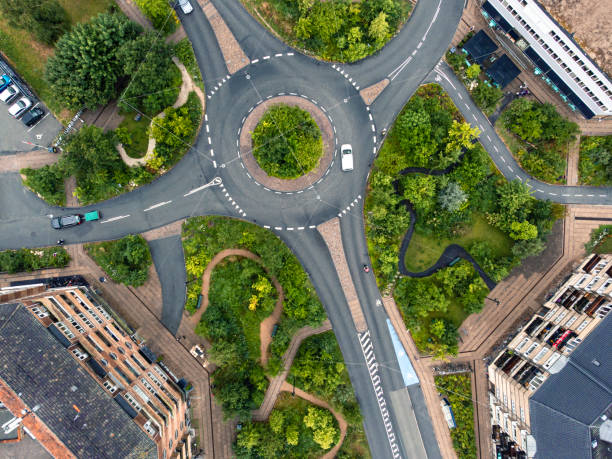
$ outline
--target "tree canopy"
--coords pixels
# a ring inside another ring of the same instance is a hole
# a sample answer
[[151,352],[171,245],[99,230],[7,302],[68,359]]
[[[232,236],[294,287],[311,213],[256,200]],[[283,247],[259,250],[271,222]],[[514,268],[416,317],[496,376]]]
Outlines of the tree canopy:
[[85,246],[89,253],[96,262],[106,273],[110,278],[116,282],[131,286],[137,287],[143,285],[146,281],[148,277],[148,270],[152,263],[151,255],[146,241],[141,235],[128,235],[121,239],[113,241],[91,244]]
[[69,108],[75,110],[85,107],[93,109],[105,104],[117,95],[118,82],[123,76],[123,63],[119,57],[119,49],[126,43],[136,38],[141,31],[140,27],[123,15],[103,13],[88,22],[77,24],[57,41],[55,54],[47,60],[45,75],[58,99]]

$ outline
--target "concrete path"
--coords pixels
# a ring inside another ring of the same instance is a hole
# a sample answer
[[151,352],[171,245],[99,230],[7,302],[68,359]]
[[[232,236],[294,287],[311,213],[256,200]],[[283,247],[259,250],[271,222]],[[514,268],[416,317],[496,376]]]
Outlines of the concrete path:
[[281,387],[281,391],[294,393],[299,397],[313,404],[326,409],[329,410],[338,422],[340,431],[340,437],[336,445],[323,455],[320,459],[331,459],[336,456],[341,447],[346,435],[348,424],[341,414],[335,410],[326,402],[284,381]]
[[36,169],[57,162],[59,155],[41,149],[28,152],[23,152],[1,156],[0,167],[0,173],[14,172],[18,172],[23,168],[31,168]]

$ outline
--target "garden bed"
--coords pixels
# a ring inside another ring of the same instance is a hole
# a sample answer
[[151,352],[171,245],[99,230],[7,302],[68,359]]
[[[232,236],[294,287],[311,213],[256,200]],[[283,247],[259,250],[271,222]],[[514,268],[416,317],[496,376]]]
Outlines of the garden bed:
[[595,136],[591,137],[582,137],[580,142],[579,165],[579,183],[584,185],[601,186],[612,186],[612,136],[598,137]]

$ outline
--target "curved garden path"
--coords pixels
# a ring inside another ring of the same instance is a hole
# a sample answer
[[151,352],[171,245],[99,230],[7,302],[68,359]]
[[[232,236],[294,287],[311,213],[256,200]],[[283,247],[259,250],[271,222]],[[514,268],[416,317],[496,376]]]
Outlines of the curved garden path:
[[[448,266],[455,259],[459,257],[471,263],[490,290],[492,290],[497,285],[479,265],[469,253],[461,246],[457,244],[451,244],[447,246],[436,262],[429,268],[420,272],[412,272],[407,269],[405,265],[405,256],[413,234],[417,216],[412,204],[409,200],[405,199],[399,204],[404,204],[410,215],[410,224],[400,246],[398,267],[400,274],[411,277],[420,278],[430,276],[439,270]],[[462,157],[455,163],[442,170],[429,169],[418,167],[411,167],[401,170],[399,175],[406,175],[410,173],[420,173],[428,175],[440,176],[448,173],[454,169],[460,162]],[[397,180],[394,184],[397,193]]]
[[329,410],[338,422],[340,431],[340,437],[336,445],[322,456],[321,459],[331,459],[335,457],[342,445],[346,435],[348,424],[341,414],[336,411],[326,402],[284,381],[280,389],[281,391],[294,393],[301,398],[308,401],[313,404],[326,409]]
[[248,250],[233,248],[229,248],[221,251],[213,257],[206,267],[204,272],[201,293],[203,297],[201,307],[194,315],[189,318],[193,327],[197,326],[209,303],[209,295],[211,276],[213,271],[217,264],[218,264],[226,258],[234,256],[250,259],[260,264],[270,279],[278,294],[278,298],[273,312],[260,323],[260,340],[261,362],[262,366],[266,365],[268,358],[268,354],[267,350],[272,339],[271,334],[274,326],[280,318],[284,299],[284,293],[282,287],[276,278],[269,273],[265,266],[262,265],[261,258],[257,255]]
[[302,327],[294,335],[285,353],[282,358],[282,370],[278,375],[271,379],[263,401],[260,407],[252,412],[253,420],[258,421],[263,421],[267,420],[269,415],[273,408],[276,401],[277,397],[288,374],[292,363],[302,341],[310,336],[328,331],[332,329],[331,323],[328,318],[317,328],[313,328],[309,326]]

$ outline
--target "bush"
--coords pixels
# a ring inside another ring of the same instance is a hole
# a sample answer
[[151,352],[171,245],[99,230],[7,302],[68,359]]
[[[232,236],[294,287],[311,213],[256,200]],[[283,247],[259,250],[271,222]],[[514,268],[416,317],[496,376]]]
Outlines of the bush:
[[12,250],[0,251],[0,272],[12,273],[29,272],[41,269],[52,268],[63,268],[67,266],[70,260],[68,252],[62,247],[57,246],[38,249],[30,249],[24,248],[16,250]]
[[152,263],[151,255],[146,241],[141,235],[129,235],[121,239],[113,241],[90,244],[85,246],[88,253],[113,281],[130,286],[138,287],[144,284],[148,277],[148,270]]
[[319,128],[310,114],[298,107],[280,104],[274,106],[267,110],[252,133],[253,153],[260,167],[269,175],[280,178],[291,179],[304,175],[316,167],[323,152],[323,144]]
[[19,172],[25,176],[24,184],[43,199],[50,204],[60,206],[65,205],[66,197],[64,187],[64,172],[56,165],[46,165],[39,169],[24,168]]
[[0,9],[8,20],[10,25],[16,27],[30,31],[38,41],[48,45],[53,45],[58,39],[63,34],[68,30],[70,23],[67,12],[60,4],[57,0],[0,0]]
[[447,398],[451,406],[456,424],[456,428],[450,431],[454,449],[459,459],[471,459],[477,456],[476,443],[475,439],[472,395],[470,378],[470,374],[455,374],[457,375],[439,376],[435,378],[435,383],[437,388],[443,397]]
[[184,65],[194,81],[197,84],[203,89],[203,81],[199,67],[193,51],[192,45],[188,38],[184,38],[177,43],[174,48],[174,52],[177,57]]
[[608,186],[612,185],[612,136],[604,137],[585,137],[581,138],[579,164],[579,174],[580,182],[587,185],[602,186]]
[[473,98],[477,105],[486,113],[491,113],[494,109],[499,101],[503,96],[503,91],[496,86],[485,83],[481,81],[471,92]]
[[530,149],[524,150],[519,150],[517,155],[519,163],[524,170],[533,176],[546,182],[555,183],[559,181],[565,174],[567,163],[566,159],[558,151]]
[[151,128],[151,135],[156,140],[155,153],[155,158],[160,161],[155,167],[151,162],[147,165],[154,169],[168,168],[178,161],[182,155],[190,148],[200,123],[202,115],[202,107],[200,101],[195,92],[191,92],[186,103],[182,106],[178,108],[169,107],[164,111],[165,117],[158,117],[153,120]]
[[161,31],[166,34],[170,34],[175,30],[179,20],[175,12],[172,8],[167,0],[135,0],[137,5],[140,9],[151,22],[156,29]]

